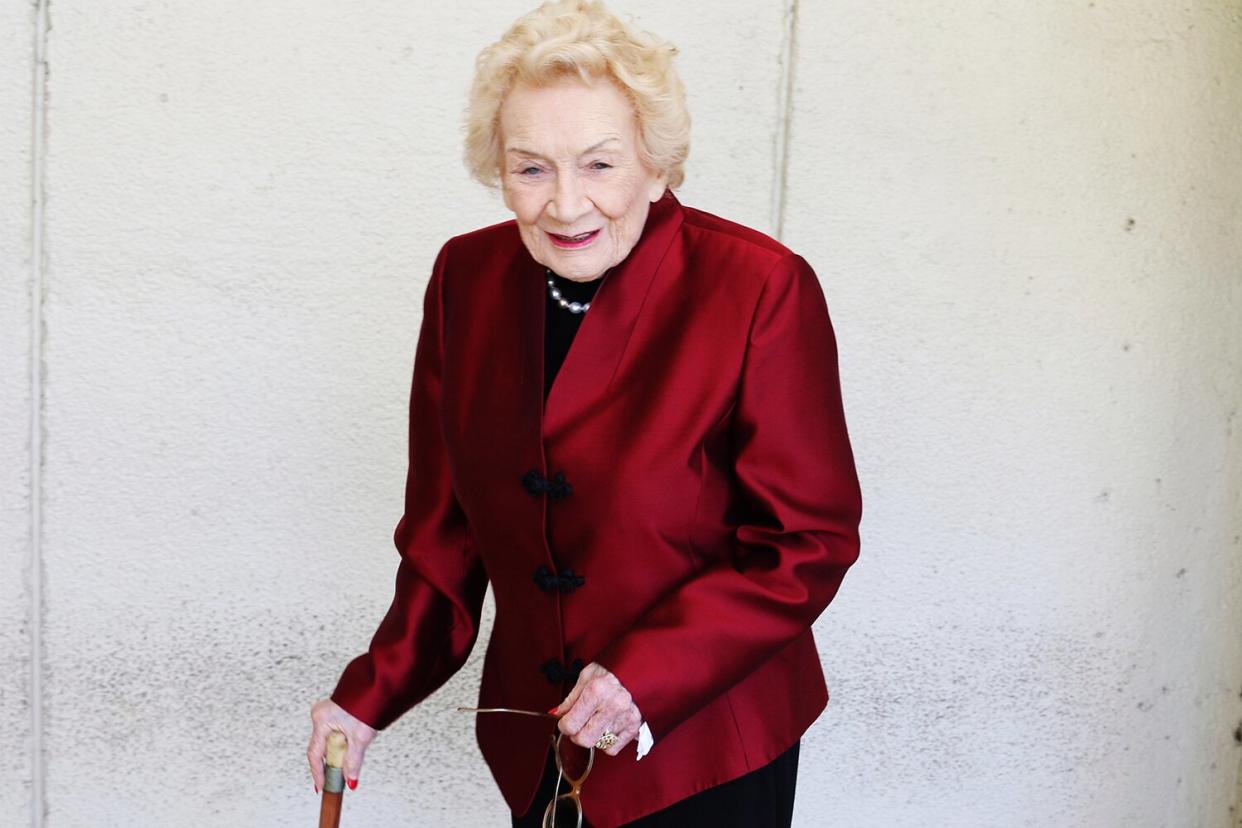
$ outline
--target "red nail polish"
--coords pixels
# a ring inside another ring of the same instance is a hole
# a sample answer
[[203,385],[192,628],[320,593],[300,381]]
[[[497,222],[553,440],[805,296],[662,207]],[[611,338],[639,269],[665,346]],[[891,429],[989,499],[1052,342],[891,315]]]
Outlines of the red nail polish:
[[347,784],[351,790],[355,790],[358,785],[358,778],[347,779]]
[[556,714],[557,710],[559,709],[559,705],[557,705],[550,708],[547,712],[550,714]]

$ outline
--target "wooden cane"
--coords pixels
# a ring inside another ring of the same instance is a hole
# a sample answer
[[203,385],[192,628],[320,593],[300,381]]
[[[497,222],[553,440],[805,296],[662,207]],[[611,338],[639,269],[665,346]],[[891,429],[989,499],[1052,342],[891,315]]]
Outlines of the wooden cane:
[[319,828],[339,828],[344,786],[344,776],[342,768],[347,742],[344,734],[338,731],[332,731],[327,737],[326,747],[324,787],[322,796]]

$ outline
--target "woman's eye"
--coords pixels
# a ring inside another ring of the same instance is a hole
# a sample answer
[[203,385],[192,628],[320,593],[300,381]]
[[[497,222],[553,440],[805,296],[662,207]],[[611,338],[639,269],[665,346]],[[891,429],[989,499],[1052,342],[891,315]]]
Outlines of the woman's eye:
[[518,174],[524,176],[529,176],[534,175],[540,172],[539,168],[532,166],[527,166],[529,167],[522,168],[518,170]]
[[599,161],[591,163],[590,168],[594,170],[599,170],[610,169],[611,165],[605,162]]

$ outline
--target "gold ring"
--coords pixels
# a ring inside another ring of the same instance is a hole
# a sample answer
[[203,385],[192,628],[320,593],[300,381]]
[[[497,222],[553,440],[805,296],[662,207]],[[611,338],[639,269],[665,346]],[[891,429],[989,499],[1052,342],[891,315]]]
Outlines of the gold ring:
[[595,744],[595,747],[600,750],[607,750],[614,746],[618,741],[618,737],[611,731],[606,729],[599,739]]

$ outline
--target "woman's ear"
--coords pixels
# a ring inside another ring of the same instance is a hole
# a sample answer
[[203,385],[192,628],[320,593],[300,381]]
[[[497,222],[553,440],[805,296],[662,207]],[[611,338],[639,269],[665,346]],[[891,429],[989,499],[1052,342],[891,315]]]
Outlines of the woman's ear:
[[649,201],[653,203],[659,201],[667,188],[668,176],[667,172],[660,172],[651,181],[649,192]]
[[506,181],[503,170],[498,171],[498,182],[497,186],[500,192],[504,206],[512,212],[515,212],[510,200],[510,193]]
[[506,208],[513,211],[510,201],[510,194],[507,186],[505,157],[503,151],[503,137],[498,123],[495,127],[494,147],[495,153],[492,158],[495,172],[495,185],[500,194]]

